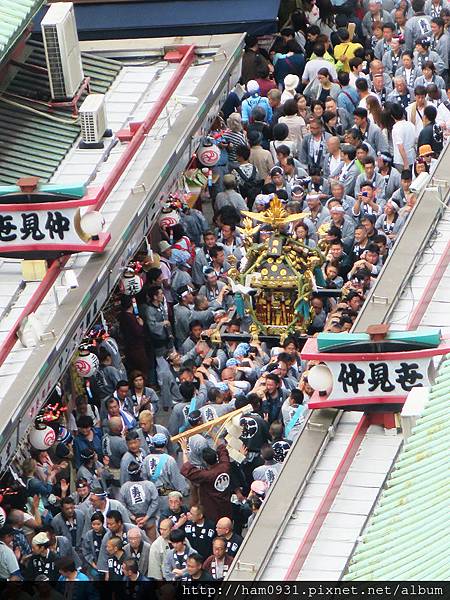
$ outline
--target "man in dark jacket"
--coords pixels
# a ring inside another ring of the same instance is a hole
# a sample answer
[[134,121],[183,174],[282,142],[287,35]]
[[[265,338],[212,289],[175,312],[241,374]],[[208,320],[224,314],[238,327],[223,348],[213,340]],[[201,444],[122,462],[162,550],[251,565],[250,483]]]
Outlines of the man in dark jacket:
[[50,541],[46,532],[40,532],[32,538],[32,553],[27,562],[23,572],[23,576],[26,581],[34,581],[40,575],[44,575],[51,581],[56,581],[59,577],[59,573],[56,567],[56,563],[57,557],[55,553],[49,549]]
[[204,508],[205,516],[209,519],[215,522],[221,517],[226,516],[231,516],[231,511],[230,460],[226,447],[222,444],[218,446],[217,451],[209,447],[204,448],[202,455],[203,459],[207,465],[206,469],[195,467],[189,460],[187,444],[187,438],[181,438],[180,443],[183,453],[183,464],[180,471],[182,475],[191,482],[200,486],[201,502]]
[[257,78],[261,66],[269,64],[265,57],[261,54],[256,36],[247,35],[245,39],[245,48],[242,60],[242,80],[245,85],[249,80],[253,80]]
[[424,126],[419,135],[418,142],[418,148],[425,145],[430,145],[435,155],[438,157],[443,148],[443,133],[441,127],[436,123],[437,111],[436,107],[432,105],[429,105],[424,108],[422,121]]

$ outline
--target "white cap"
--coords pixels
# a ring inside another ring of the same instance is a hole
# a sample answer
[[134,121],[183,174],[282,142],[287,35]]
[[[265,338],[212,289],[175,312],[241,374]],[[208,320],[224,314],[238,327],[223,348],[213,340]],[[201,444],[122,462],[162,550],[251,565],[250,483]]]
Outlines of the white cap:
[[260,89],[258,82],[254,80],[249,80],[246,87],[248,92],[248,93],[253,94],[258,93]]

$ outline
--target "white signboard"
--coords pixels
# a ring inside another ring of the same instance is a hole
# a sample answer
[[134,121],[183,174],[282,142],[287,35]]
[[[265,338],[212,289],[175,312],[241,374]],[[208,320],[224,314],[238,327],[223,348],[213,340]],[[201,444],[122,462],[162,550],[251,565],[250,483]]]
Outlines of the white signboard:
[[326,400],[332,400],[373,397],[377,395],[385,397],[406,397],[410,390],[416,387],[422,387],[430,385],[428,373],[430,357],[415,359],[381,360],[349,362],[339,361],[330,361],[326,363],[333,375],[333,389]]

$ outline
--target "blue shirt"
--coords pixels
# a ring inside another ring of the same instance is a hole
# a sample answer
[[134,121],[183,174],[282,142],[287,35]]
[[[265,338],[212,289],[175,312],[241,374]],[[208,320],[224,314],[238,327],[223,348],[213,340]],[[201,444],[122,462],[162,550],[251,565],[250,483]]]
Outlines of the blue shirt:
[[256,107],[260,107],[264,109],[266,114],[265,122],[270,123],[272,120],[272,115],[273,117],[272,109],[267,98],[266,97],[262,97],[257,94],[251,96],[247,98],[242,102],[241,115],[243,123],[247,123],[250,121],[252,110]]
[[84,449],[89,448],[93,449],[101,459],[102,453],[102,433],[100,428],[94,427],[93,426],[94,436],[92,441],[87,440],[87,439],[79,433],[74,439],[74,457],[75,465],[77,469],[81,466],[81,453]]
[[342,88],[337,97],[337,103],[338,107],[346,110],[352,115],[354,112],[360,101],[358,93],[352,86],[347,86]]
[[[75,579],[77,581],[90,581],[90,579],[84,574],[78,571],[77,575]],[[58,580],[59,581],[63,582],[68,581],[66,577],[61,575]]]

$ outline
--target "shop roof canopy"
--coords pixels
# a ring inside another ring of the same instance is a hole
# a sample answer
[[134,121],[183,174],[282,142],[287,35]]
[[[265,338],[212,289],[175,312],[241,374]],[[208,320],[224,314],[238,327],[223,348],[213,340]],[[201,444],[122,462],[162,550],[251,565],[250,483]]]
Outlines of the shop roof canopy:
[[[252,0],[202,0],[152,1],[98,3],[79,2],[74,5],[79,39],[96,39],[138,37],[159,37],[249,32],[258,35],[275,33],[280,0],[265,0],[259,3]],[[36,30],[41,27],[37,24]]]

